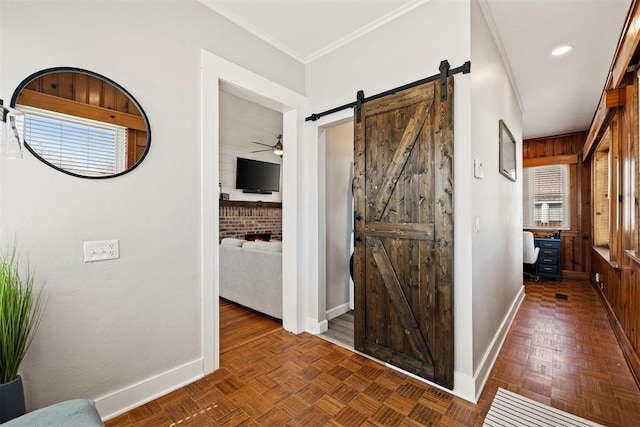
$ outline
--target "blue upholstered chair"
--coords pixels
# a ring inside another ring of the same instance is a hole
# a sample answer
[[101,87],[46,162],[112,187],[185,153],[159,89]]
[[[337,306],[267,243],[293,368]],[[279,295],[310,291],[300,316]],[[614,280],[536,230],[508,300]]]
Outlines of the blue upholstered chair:
[[93,400],[85,399],[76,399],[61,402],[36,410],[2,424],[2,427],[84,427],[105,426],[102,422]]

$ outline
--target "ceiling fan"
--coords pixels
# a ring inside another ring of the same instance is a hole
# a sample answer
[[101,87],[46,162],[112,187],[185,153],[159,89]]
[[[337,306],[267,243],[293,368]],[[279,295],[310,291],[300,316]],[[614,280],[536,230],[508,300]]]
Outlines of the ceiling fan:
[[260,152],[273,151],[273,153],[281,157],[283,156],[282,134],[277,134],[276,136],[277,140],[276,144],[272,146],[273,145],[270,145],[255,141],[251,141],[253,143],[269,147],[269,149],[265,149],[261,150],[253,151],[250,153],[256,153]]

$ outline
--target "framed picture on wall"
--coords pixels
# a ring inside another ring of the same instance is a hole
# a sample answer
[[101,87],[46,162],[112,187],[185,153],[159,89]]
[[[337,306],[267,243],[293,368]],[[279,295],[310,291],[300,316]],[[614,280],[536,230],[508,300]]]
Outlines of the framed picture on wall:
[[502,175],[513,181],[517,181],[516,160],[516,141],[503,120],[499,120],[499,170]]

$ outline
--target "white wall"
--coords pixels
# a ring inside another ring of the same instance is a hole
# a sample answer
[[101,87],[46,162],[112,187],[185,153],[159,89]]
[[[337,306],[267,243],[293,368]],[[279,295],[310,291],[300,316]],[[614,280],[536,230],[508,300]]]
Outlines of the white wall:
[[[272,193],[274,194],[253,194],[245,193],[235,188],[236,174],[236,163],[238,157],[253,159],[282,165],[282,158],[276,155],[267,147],[251,143],[251,140],[273,145],[277,142],[276,134],[282,134],[283,122],[282,113],[257,104],[224,91],[220,91],[219,101],[220,107],[219,152],[219,169],[222,192],[230,194],[230,200],[240,200],[274,202],[282,202],[282,191]],[[251,153],[258,150],[269,150],[258,153]],[[282,167],[280,171],[282,177]]]
[[[472,253],[473,297],[473,362],[478,388],[482,386],[504,337],[511,316],[523,296],[522,261],[522,113],[505,67],[481,9],[478,0],[473,0],[471,4],[471,106],[472,156],[483,163],[484,179],[472,179],[469,195],[472,199],[473,225]],[[499,173],[498,124],[500,119],[504,120],[517,142],[516,155],[518,182],[511,181]],[[472,171],[473,163],[465,165],[466,171]],[[479,231],[475,229],[476,219],[479,223]]]
[[[118,82],[135,96],[151,119],[152,139],[149,155],[134,172],[114,179],[97,181],[69,177],[50,169],[26,153],[23,162],[0,161],[0,231],[3,245],[15,235],[49,294],[44,320],[22,369],[30,409],[73,397],[97,398],[100,409],[105,401],[131,404],[128,387],[142,389],[141,399],[149,398],[159,384],[178,385],[202,374],[201,321],[201,238],[200,51],[205,49],[301,94],[306,90],[311,99],[310,111],[317,112],[354,100],[359,88],[369,95],[437,73],[440,61],[447,58],[453,68],[472,58],[472,74],[455,76],[455,199],[455,393],[473,401],[481,360],[516,294],[512,280],[521,273],[520,186],[500,176],[487,177],[497,161],[497,119],[502,115],[519,141],[521,125],[507,81],[503,76],[484,30],[478,26],[476,5],[472,41],[470,0],[433,0],[314,62],[306,67],[228,22],[196,1],[162,2],[106,2],[58,1],[2,1],[0,21],[0,96],[7,101],[22,78],[40,69],[56,66],[73,66],[93,70]],[[296,310],[311,330],[325,316],[324,283],[319,280],[318,211],[325,208],[320,200],[318,126],[348,118],[349,111],[305,125],[307,133],[296,163],[300,172],[291,185],[302,199],[294,225],[301,237],[296,260],[306,285],[294,299],[310,301]],[[82,263],[82,242],[86,240],[120,238],[121,259],[90,264]],[[485,159],[485,181],[472,180],[472,157]],[[473,234],[473,216],[481,218],[481,233]],[[485,202],[492,199],[500,209]]]
[[[43,165],[26,151],[23,162],[0,161],[0,231],[3,246],[15,236],[35,271],[38,282],[45,282],[49,298],[41,327],[21,368],[29,409],[76,397],[96,398],[102,413],[137,403],[132,398],[147,399],[161,387],[176,386],[202,374],[201,302],[200,153],[200,57],[202,47],[300,93],[304,88],[304,66],[245,32],[195,1],[165,2],[129,2],[3,1],[0,33],[2,54],[0,96],[7,101],[22,78],[40,69],[57,66],[71,66],[89,69],[115,80],[136,97],[149,117],[152,133],[149,155],[134,172],[114,179],[94,181],[67,176]],[[120,239],[120,259],[89,264],[82,263],[82,241],[99,239]]]
[[[452,67],[458,67],[470,58],[470,1],[431,0],[425,4],[343,47],[307,65],[307,92],[312,112],[319,112],[354,100],[359,89],[363,90],[367,96],[438,73],[439,61],[447,59]],[[455,78],[454,113],[455,229],[454,233],[455,261],[454,272],[455,280],[454,301],[455,393],[470,400],[476,399],[473,375],[471,276],[471,169],[467,166],[471,163],[470,77],[458,74]],[[318,184],[316,176],[322,176],[323,171],[318,171],[318,155],[309,157],[306,172],[313,187],[309,189],[309,217],[304,219],[308,228],[317,234],[317,211],[324,208],[318,198]],[[325,284],[318,280],[309,283],[308,316],[321,324],[325,316],[320,295],[325,293]],[[317,144],[322,126],[329,127],[332,120],[344,120],[351,111],[326,117],[315,123],[310,123],[308,138],[310,144]],[[309,248],[310,263],[321,258],[319,252],[323,247]],[[321,278],[321,273],[312,269],[309,276]]]
[[327,129],[325,143],[325,195],[326,203],[325,207],[326,221],[326,302],[327,320],[349,311],[349,287],[350,283],[349,262],[352,250],[352,244],[351,240],[353,215],[351,185],[352,181],[353,157],[353,123],[349,122]]

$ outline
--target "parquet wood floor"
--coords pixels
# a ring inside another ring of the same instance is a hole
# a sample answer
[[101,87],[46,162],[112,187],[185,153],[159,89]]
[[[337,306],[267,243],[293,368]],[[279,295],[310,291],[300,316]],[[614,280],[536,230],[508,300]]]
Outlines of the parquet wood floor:
[[283,328],[281,322],[268,316],[255,312],[228,300],[220,298],[219,302],[220,310],[220,354],[233,350],[254,340],[270,334]]
[[[211,375],[108,421],[106,426],[233,426],[237,425],[292,426],[395,426],[399,425],[480,426],[498,388],[502,387],[543,403],[609,426],[635,426],[640,418],[640,393],[625,362],[598,298],[586,281],[526,283],[526,297],[515,319],[479,402],[475,405],[413,379],[339,346],[307,334],[293,335],[281,329],[221,354],[221,368]],[[568,296],[566,300],[555,299],[557,292]]]
[[640,393],[626,362],[598,296],[588,281],[566,280],[562,282],[526,282],[526,297],[517,314],[479,402],[482,407],[489,406],[498,387],[504,388],[550,406],[608,426],[640,426]]

